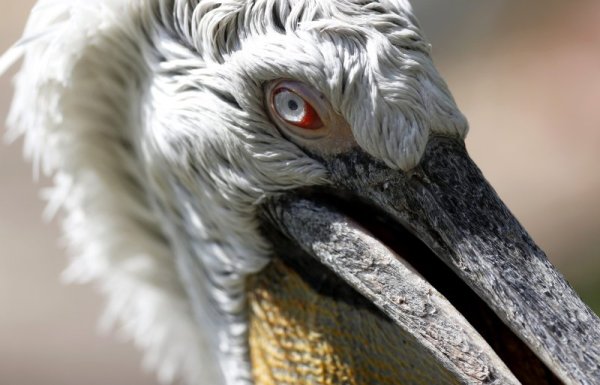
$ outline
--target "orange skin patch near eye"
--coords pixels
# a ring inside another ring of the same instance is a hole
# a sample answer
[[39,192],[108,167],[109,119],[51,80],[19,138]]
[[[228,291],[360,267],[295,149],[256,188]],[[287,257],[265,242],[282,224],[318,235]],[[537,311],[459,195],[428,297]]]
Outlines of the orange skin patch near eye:
[[323,124],[320,118],[313,107],[307,103],[304,117],[301,122],[297,123],[296,126],[306,129],[317,129],[322,128]]

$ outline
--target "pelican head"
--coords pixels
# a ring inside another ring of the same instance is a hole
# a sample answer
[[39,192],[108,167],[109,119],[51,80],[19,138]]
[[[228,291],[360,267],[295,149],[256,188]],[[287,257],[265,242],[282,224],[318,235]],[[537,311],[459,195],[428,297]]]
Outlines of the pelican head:
[[465,151],[464,139],[469,127],[432,62],[428,45],[406,0],[226,0],[39,0],[22,39],[4,58],[4,64],[23,55],[10,121],[13,135],[25,135],[25,145],[36,166],[55,179],[50,208],[64,208],[64,232],[74,258],[66,274],[73,280],[97,282],[109,300],[106,319],[118,322],[146,352],[146,360],[166,380],[178,377],[191,384],[241,385],[254,384],[599,384],[600,322],[548,260],[490,187]]

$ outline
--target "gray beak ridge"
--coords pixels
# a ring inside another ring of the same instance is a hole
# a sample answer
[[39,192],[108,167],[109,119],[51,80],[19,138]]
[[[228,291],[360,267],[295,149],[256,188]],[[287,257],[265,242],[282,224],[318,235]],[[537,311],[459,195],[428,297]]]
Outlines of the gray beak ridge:
[[[334,197],[346,202],[345,209],[310,195],[291,195],[269,203],[269,219],[278,225],[288,237],[374,304],[397,325],[413,335],[435,359],[462,383],[499,384],[533,383],[540,384],[600,384],[600,320],[579,298],[501,201],[469,157],[461,140],[435,136],[430,142],[419,166],[409,172],[394,171],[360,151],[326,161],[336,191]],[[392,245],[396,230],[401,227],[411,233],[433,253],[438,262],[426,262],[423,250],[410,257],[411,251]],[[500,320],[487,328],[487,334],[477,324],[487,323],[465,314],[471,304],[457,304],[466,300],[473,303],[478,301]],[[446,281],[432,266],[440,262],[451,269],[446,285],[451,293],[464,283],[472,290],[471,296],[441,294],[437,282]],[[437,273],[438,279],[427,280]]]

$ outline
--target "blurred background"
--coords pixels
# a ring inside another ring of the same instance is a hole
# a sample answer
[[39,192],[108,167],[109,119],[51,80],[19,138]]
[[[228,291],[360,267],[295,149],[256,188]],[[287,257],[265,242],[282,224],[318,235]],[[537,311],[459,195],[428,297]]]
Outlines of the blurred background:
[[[433,48],[435,60],[472,127],[467,142],[471,154],[499,194],[590,306],[600,313],[600,22],[600,2],[580,0],[571,2],[555,0],[498,0],[487,2],[472,0],[413,0],[414,6]],[[0,385],[154,384],[153,375],[142,372],[139,355],[131,345],[98,332],[96,326],[103,300],[89,286],[66,287],[60,283],[60,274],[67,261],[61,244],[57,221],[43,223],[41,216],[44,207],[39,191],[48,184],[48,180],[32,181],[30,165],[21,160],[21,142],[0,147],[0,340]],[[20,35],[33,0],[3,1],[0,19],[0,52],[5,51]],[[10,101],[10,79],[15,70],[0,79],[0,121],[4,121]]]

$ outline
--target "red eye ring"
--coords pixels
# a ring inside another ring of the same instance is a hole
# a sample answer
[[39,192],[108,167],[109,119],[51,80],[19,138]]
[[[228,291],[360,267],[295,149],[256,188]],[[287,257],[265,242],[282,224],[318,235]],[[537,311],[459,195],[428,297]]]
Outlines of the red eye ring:
[[[272,94],[272,103],[273,109],[277,114],[280,119],[293,126],[307,130],[316,130],[323,127],[323,122],[313,106],[301,96],[293,90],[286,87],[279,87],[274,90]],[[289,109],[288,111],[281,111],[277,108],[280,107],[282,110]],[[289,117],[286,118],[286,112]]]

